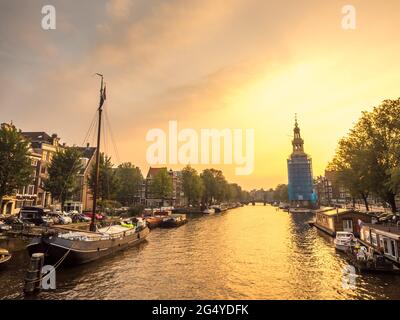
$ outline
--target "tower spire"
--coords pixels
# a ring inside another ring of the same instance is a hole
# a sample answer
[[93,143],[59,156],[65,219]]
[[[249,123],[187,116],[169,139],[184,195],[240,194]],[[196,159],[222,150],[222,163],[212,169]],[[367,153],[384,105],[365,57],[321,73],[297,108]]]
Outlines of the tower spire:
[[295,114],[295,118],[294,137],[292,142],[293,148],[293,152],[296,153],[304,153],[304,140],[301,138],[300,129],[298,125],[298,120],[297,113]]

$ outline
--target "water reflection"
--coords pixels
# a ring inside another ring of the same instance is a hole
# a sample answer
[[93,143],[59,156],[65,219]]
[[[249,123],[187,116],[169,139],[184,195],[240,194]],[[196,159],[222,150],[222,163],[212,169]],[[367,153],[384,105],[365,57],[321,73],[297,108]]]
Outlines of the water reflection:
[[[346,263],[343,256],[334,250],[331,238],[308,225],[311,215],[297,214],[289,214],[267,206],[250,206],[233,210],[225,214],[200,217],[192,217],[189,223],[177,229],[167,230],[155,229],[143,244],[97,262],[77,267],[57,271],[57,291],[40,294],[39,298],[48,299],[369,299],[400,299],[399,287],[400,281],[398,277],[387,275],[383,276],[371,275],[358,277],[356,290],[345,290],[342,286],[342,269]],[[5,269],[0,271],[0,298],[22,298],[22,281],[28,257],[23,250],[15,254],[13,260]]]

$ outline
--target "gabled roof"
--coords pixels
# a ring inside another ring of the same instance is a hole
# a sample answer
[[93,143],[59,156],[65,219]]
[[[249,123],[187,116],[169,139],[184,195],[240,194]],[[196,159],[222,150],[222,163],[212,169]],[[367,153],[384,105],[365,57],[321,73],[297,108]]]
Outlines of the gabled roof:
[[33,142],[41,142],[52,143],[52,137],[45,132],[22,132],[22,136],[23,135],[28,139]]
[[94,156],[96,151],[96,147],[77,147],[77,150],[81,152],[83,158],[88,158],[89,160]]
[[157,168],[150,167],[147,175],[147,178],[154,177],[159,171],[163,170],[167,170],[167,167],[163,167]]
[[96,147],[77,147],[77,150],[81,152],[82,156],[82,158],[86,158],[90,161],[87,161],[86,165],[80,172],[80,174],[84,174],[84,173],[88,167],[92,158],[95,156],[96,151]]

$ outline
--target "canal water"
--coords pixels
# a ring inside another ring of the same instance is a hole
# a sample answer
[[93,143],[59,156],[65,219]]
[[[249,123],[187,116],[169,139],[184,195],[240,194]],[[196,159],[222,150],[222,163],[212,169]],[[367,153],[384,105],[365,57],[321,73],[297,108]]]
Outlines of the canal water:
[[[346,264],[344,257],[333,248],[333,239],[308,225],[311,215],[297,214],[289,214],[270,206],[257,205],[235,209],[223,214],[217,214],[209,216],[191,217],[189,223],[177,229],[154,229],[144,243],[102,260],[78,267],[57,270],[57,289],[53,292],[42,292],[37,298],[42,299],[305,299],[400,299],[400,277],[391,275],[361,275],[356,278],[355,288],[345,289],[342,283],[342,271]],[[22,299],[23,279],[29,258],[23,249],[23,241],[0,241],[0,247],[8,247],[14,254],[12,261],[0,269],[0,299]]]

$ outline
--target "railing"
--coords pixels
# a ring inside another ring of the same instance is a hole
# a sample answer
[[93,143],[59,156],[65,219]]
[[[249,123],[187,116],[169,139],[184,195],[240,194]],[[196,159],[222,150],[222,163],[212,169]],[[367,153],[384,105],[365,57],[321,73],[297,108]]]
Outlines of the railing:
[[395,231],[400,232],[400,221],[396,223],[388,222],[383,223],[382,226],[383,226],[389,230],[386,231],[391,232]]

